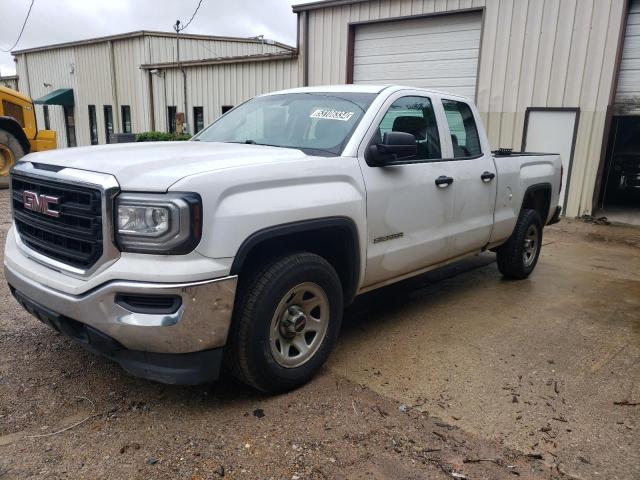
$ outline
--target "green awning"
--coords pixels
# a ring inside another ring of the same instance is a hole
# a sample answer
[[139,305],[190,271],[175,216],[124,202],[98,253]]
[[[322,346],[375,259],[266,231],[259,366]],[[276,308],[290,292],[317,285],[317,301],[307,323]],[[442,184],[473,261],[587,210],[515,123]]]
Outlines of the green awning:
[[73,89],[69,88],[65,88],[61,89],[58,89],[46,95],[34,100],[34,104],[53,105],[74,106],[74,102]]

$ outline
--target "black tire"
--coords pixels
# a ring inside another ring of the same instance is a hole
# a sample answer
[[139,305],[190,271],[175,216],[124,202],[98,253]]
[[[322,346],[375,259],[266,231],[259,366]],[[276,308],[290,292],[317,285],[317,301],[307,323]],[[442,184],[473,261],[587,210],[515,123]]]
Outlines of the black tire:
[[[528,277],[534,269],[537,263],[541,249],[543,226],[540,215],[536,210],[528,209],[524,209],[521,213],[511,236],[506,243],[497,248],[497,262],[499,271],[507,278],[518,279],[523,279]],[[530,246],[533,244],[526,242],[534,237],[532,233],[535,229],[535,247]]]
[[[322,257],[309,253],[295,253],[270,262],[240,281],[232,323],[225,353],[225,365],[240,380],[250,386],[267,393],[275,393],[287,391],[298,387],[309,381],[326,360],[334,345],[340,330],[343,310],[343,293],[340,279],[332,266]],[[301,365],[293,367],[284,367],[276,359],[276,355],[272,350],[273,335],[272,330],[273,322],[277,322],[276,310],[279,310],[288,293],[304,284],[310,284],[318,287],[326,294],[322,298],[329,303],[325,308],[328,315],[324,337],[319,337],[314,353]]]
[[9,183],[9,170],[13,164],[25,155],[25,153],[18,139],[12,134],[5,130],[0,129],[0,189],[7,188]]

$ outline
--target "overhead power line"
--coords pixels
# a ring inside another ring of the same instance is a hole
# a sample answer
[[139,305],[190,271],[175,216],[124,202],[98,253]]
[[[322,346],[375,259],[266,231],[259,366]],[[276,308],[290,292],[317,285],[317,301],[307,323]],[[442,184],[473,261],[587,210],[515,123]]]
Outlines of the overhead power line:
[[191,17],[187,23],[180,27],[178,22],[176,23],[176,27],[175,27],[177,32],[185,30],[193,20],[198,12],[203,0],[199,0],[198,4],[196,8]]
[[13,45],[9,48],[8,49],[0,48],[0,51],[5,52],[10,52],[16,47],[20,40],[23,34],[33,6],[35,0],[31,0],[31,1],[27,14],[25,18],[18,36],[16,40]]

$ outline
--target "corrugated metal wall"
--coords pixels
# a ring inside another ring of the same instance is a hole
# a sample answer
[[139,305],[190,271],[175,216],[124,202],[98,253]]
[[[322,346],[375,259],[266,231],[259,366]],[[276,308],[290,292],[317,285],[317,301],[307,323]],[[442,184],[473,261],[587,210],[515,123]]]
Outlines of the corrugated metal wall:
[[[77,85],[75,72],[76,66],[75,53],[74,49],[69,49],[35,52],[18,56],[17,71],[19,78],[19,90],[34,99],[41,97],[59,88],[73,88],[76,95]],[[57,132],[57,140],[59,148],[67,145],[63,111],[61,106],[49,106],[50,127]],[[36,105],[36,116],[38,128],[44,128],[43,106]]]
[[[205,126],[220,116],[223,105],[235,106],[256,95],[282,89],[291,88],[299,85],[297,63],[297,59],[290,59],[191,67],[187,69],[188,117],[189,124],[193,128],[193,106],[203,106]],[[168,69],[164,78],[153,75],[154,110],[157,130],[167,130],[167,106],[176,106],[178,111],[183,111],[183,92],[182,73],[177,69]]]
[[[510,147],[520,149],[526,107],[577,107],[581,108],[579,128],[571,175],[567,214],[573,216],[590,212],[601,151],[607,107],[612,86],[617,46],[625,0],[374,0],[307,11],[309,27],[308,45],[304,51],[308,53],[308,83],[312,85],[345,83],[346,77],[348,23],[449,11],[484,6],[484,21],[477,94],[477,103],[486,125],[492,147]],[[304,32],[305,21],[302,13],[300,28]]]
[[[274,53],[287,51],[276,45],[267,43],[239,41],[194,39],[188,38],[182,38],[180,41],[180,54],[181,60],[198,60],[202,59],[268,53]],[[171,62],[176,61],[176,41],[175,37],[160,37],[148,36],[149,41],[148,54],[145,63]]]
[[[99,143],[106,144],[104,105],[113,106],[114,132],[122,132],[121,106],[130,105],[133,133],[151,130],[151,111],[149,101],[149,72],[139,68],[143,64],[175,61],[176,37],[147,35],[26,53],[18,55],[17,69],[20,79],[19,89],[35,99],[59,88],[70,88],[74,89],[76,136],[78,146],[90,145],[90,134],[88,106],[95,104]],[[188,95],[188,121],[192,124],[193,106],[204,106],[205,124],[220,116],[221,105],[235,105],[257,94],[298,85],[298,75],[295,60],[286,60],[187,68]],[[184,38],[180,40],[181,60],[195,60],[224,56],[233,56],[290,51],[279,45],[245,40]],[[177,105],[179,111],[183,111],[183,91],[181,74],[175,69],[166,69],[166,79],[153,75],[155,130],[166,130],[166,105]],[[67,146],[63,109],[59,106],[49,106],[51,128],[57,131],[59,148]],[[36,112],[39,128],[44,128],[43,106],[37,105]],[[165,80],[167,100],[165,100]]]
[[0,77],[0,85],[14,90],[18,90],[18,83],[17,78],[16,78],[12,76],[10,77]]
[[[90,134],[88,105],[95,105],[99,143],[106,143],[106,138],[104,124],[103,105],[113,105],[111,77],[109,45],[104,43],[79,47],[74,48],[75,62],[75,80],[77,86],[91,86],[91,88],[74,88],[74,94],[76,105],[75,113],[76,135],[78,145],[90,145]],[[62,110],[62,107],[49,107],[50,111],[54,109]],[[62,131],[58,130],[59,137]]]
[[623,114],[640,114],[640,0],[632,0],[626,26],[624,45],[621,62],[616,94],[616,113]]

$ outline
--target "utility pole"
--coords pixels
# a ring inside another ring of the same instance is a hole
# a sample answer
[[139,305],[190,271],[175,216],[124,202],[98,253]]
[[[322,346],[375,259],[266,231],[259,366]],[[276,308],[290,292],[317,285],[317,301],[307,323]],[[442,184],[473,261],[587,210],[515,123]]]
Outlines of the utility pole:
[[183,80],[183,86],[184,108],[184,121],[185,129],[183,130],[185,133],[189,133],[189,128],[187,106],[187,86],[186,73],[180,62],[179,38],[180,28],[180,20],[177,20],[174,28],[176,32],[176,47],[177,65],[182,74]]

